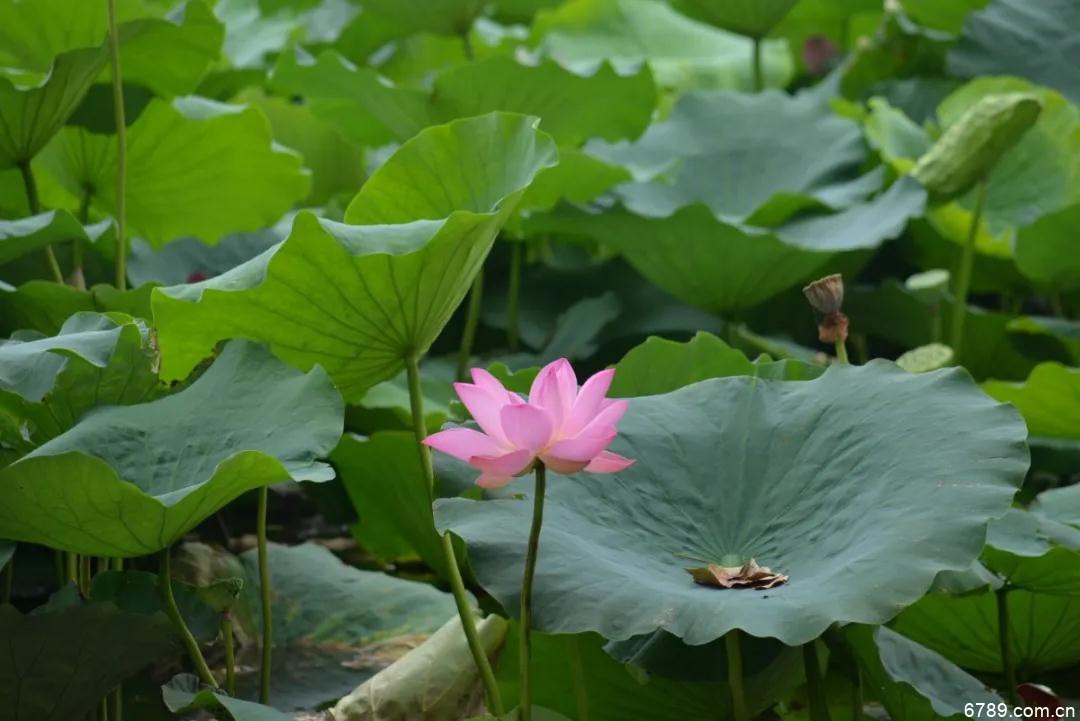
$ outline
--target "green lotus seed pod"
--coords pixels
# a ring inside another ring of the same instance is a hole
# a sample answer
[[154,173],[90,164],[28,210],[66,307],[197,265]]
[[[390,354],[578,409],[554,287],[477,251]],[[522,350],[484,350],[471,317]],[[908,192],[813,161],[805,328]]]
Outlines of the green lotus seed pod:
[[935,306],[944,298],[949,286],[950,274],[947,270],[939,269],[934,269],[912,275],[905,282],[905,287],[910,293],[927,306]]
[[961,195],[987,176],[997,162],[1037,120],[1042,107],[1041,99],[1029,93],[1006,93],[985,96],[965,112],[918,161],[911,174],[937,197],[945,200]]
[[896,364],[903,369],[912,373],[920,373],[939,369],[951,365],[954,359],[954,351],[950,347],[940,343],[932,343],[907,351],[896,360]]

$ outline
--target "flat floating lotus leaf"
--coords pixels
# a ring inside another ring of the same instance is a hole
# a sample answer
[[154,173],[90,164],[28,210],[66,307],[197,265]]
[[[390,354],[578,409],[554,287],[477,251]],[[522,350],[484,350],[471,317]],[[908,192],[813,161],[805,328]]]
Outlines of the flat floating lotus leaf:
[[[295,50],[281,55],[273,72],[272,87],[307,98],[314,113],[339,128],[346,136],[368,141],[387,136],[403,142],[430,125],[494,111],[516,112],[541,118],[540,128],[561,143],[574,147],[590,137],[615,139],[639,136],[649,122],[657,100],[656,88],[647,66],[625,74],[618,73],[606,62],[586,74],[576,74],[547,59],[537,65],[523,65],[508,57],[496,56],[454,67],[436,76],[429,91],[394,86],[369,68],[356,67],[332,50],[315,60]],[[371,130],[372,121],[382,126],[381,132]]]
[[[1002,669],[998,628],[998,611],[995,592],[956,597],[938,593],[931,593],[899,615],[891,628],[937,652],[964,668],[977,672],[1000,673]],[[1020,589],[1007,592],[1011,654],[1020,676],[1071,667],[1080,661],[1080,597],[1034,593]]]
[[761,38],[767,35],[796,4],[799,0],[679,0],[677,7],[691,16],[732,32],[751,37]]
[[128,317],[82,312],[70,316],[56,336],[30,339],[30,333],[23,333],[24,338],[10,340],[0,345],[0,425],[9,424],[7,436],[0,430],[5,442],[16,448],[39,444],[75,425],[81,415],[95,406],[132,404],[152,400],[160,386],[153,368],[153,353],[148,346],[146,328]]
[[400,372],[406,353],[427,351],[469,288],[499,230],[538,171],[554,163],[555,149],[550,137],[535,130],[535,118],[496,113],[429,128],[402,146],[367,182],[345,212],[348,225],[320,220],[307,212],[297,215],[289,238],[259,256],[212,280],[154,291],[153,306],[162,358],[162,377],[181,378],[221,339],[240,336],[269,343],[280,357],[300,367],[324,366],[348,401],[359,401],[371,386]]
[[982,559],[988,568],[1005,579],[1009,586],[1039,592],[1072,595],[1080,595],[1080,529],[1045,516],[1037,510],[1029,511],[1013,508],[1003,517],[992,522],[988,528],[987,543]]
[[985,393],[1001,401],[1012,403],[1023,414],[1031,435],[1080,439],[1080,408],[1075,400],[1080,391],[1080,369],[1068,367],[1057,363],[1041,363],[1033,369],[1027,379],[1020,384],[994,380],[986,381],[982,386]]
[[641,217],[619,206],[599,213],[566,208],[536,221],[535,229],[584,235],[618,250],[642,275],[681,300],[711,312],[724,313],[747,309],[821,274],[826,265],[840,253],[870,249],[902,232],[909,218],[923,213],[927,194],[914,180],[902,179],[874,200],[831,215],[805,217],[769,231],[723,222],[701,203],[685,206],[666,218]]
[[964,712],[965,705],[973,703],[996,704],[1003,703],[1003,699],[979,681],[937,653],[885,627],[874,628],[860,625],[845,628],[845,635],[854,652],[868,688],[879,698],[892,718],[901,718],[910,721],[968,717]]
[[[544,54],[571,68],[587,68],[606,58],[621,69],[630,69],[643,62],[648,63],[660,86],[677,90],[722,88],[752,90],[752,41],[692,20],[677,12],[666,3],[655,0],[577,0],[539,13],[533,23],[533,38]],[[768,87],[785,87],[792,73],[793,63],[784,41],[766,41],[761,49],[765,82]]]
[[122,557],[150,554],[167,546],[238,495],[253,488],[289,480],[323,481],[333,477],[332,470],[314,460],[329,453],[341,434],[344,404],[325,373],[317,368],[305,375],[277,361],[264,347],[235,340],[194,384],[177,394],[150,403],[102,408],[84,417],[79,423],[0,471],[0,489],[6,500],[0,511],[0,536],[90,555]]
[[253,702],[230,697],[226,693],[202,686],[198,678],[190,674],[179,674],[162,687],[162,697],[169,710],[177,714],[189,714],[201,710],[223,715],[230,721],[290,721],[290,717],[276,709]]
[[120,609],[110,602],[82,602],[72,586],[53,596],[48,604],[27,615],[22,615],[11,605],[0,606],[0,695],[5,700],[0,712],[2,721],[63,721],[85,717],[93,711],[98,701],[124,680],[154,661],[180,649],[169,621],[162,613],[143,614]]
[[1032,224],[1020,228],[1017,234],[1015,252],[1017,266],[1024,275],[1037,282],[1046,284],[1058,289],[1071,290],[1080,285],[1080,256],[1075,229],[1080,226],[1080,202],[1056,212],[1045,215]]
[[1071,0],[1044,0],[1034,3],[1023,0],[992,0],[985,7],[969,15],[964,23],[960,40],[947,56],[949,73],[962,77],[1009,74],[1023,76],[1037,83],[1055,88],[1075,103],[1080,103],[1080,68],[1073,60],[1080,56],[1080,36],[1076,31],[1080,24],[1080,6]]
[[727,91],[699,92],[683,94],[668,117],[650,127],[638,141],[611,145],[590,143],[590,152],[609,162],[629,167],[641,181],[661,175],[665,182],[624,186],[617,191],[629,210],[644,216],[669,215],[678,207],[701,201],[725,219],[743,220],[781,193],[802,198],[802,205],[822,204],[829,207],[846,207],[880,187],[880,179],[870,188],[858,176],[867,155],[859,123],[835,115],[828,106],[807,92],[793,97],[774,90],[752,95]]
[[[210,244],[226,233],[255,230],[272,224],[308,193],[310,180],[294,152],[272,145],[269,123],[257,107],[230,105],[192,96],[168,101],[154,99],[128,128],[127,215],[132,231],[156,247],[180,236],[193,235]],[[71,195],[70,202],[76,207],[86,187],[93,188],[92,206],[106,215],[115,210],[116,137],[92,133],[72,125],[60,132],[41,155],[36,166],[46,172]]]
[[[710,642],[734,628],[796,646],[817,637],[833,622],[882,623],[923,595],[939,571],[966,569],[982,549],[987,521],[1004,514],[1027,468],[1026,430],[1016,411],[987,399],[960,369],[912,375],[883,360],[859,367],[835,366],[813,381],[786,382],[740,377],[702,381],[671,393],[632,400],[612,450],[637,460],[634,466],[612,476],[552,477],[534,591],[535,627],[552,632],[596,631],[616,641],[663,628],[692,645]],[[512,614],[517,608],[530,506],[526,500],[474,501],[454,498],[436,502],[436,524],[464,538],[477,580]],[[685,569],[730,558],[751,559],[791,578],[787,583],[767,591],[710,589],[695,584]]]

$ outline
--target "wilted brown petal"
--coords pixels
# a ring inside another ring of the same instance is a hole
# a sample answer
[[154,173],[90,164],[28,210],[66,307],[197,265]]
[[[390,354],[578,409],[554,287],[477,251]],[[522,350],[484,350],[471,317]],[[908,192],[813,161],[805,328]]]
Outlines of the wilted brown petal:
[[811,306],[819,313],[826,315],[837,313],[841,310],[844,297],[844,286],[841,274],[833,274],[812,282],[803,289],[804,294]]
[[724,567],[717,564],[687,569],[696,583],[713,587],[726,589],[737,588],[768,589],[782,584],[788,581],[788,576],[774,572],[770,568],[759,566],[753,558],[741,566]]

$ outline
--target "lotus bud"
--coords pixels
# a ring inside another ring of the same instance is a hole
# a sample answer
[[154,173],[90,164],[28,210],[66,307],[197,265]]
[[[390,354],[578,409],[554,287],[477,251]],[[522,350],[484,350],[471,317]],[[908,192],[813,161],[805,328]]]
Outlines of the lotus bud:
[[821,317],[818,324],[819,338],[823,343],[845,343],[848,333],[848,320],[842,309],[844,294],[844,286],[841,274],[833,274],[820,279],[804,287],[803,292],[809,303]]
[[1031,93],[1005,93],[985,96],[966,111],[917,162],[911,174],[940,200],[946,200],[962,195],[988,176],[993,167],[1004,154],[1017,143],[1026,131],[1038,120],[1042,107],[1042,101]]

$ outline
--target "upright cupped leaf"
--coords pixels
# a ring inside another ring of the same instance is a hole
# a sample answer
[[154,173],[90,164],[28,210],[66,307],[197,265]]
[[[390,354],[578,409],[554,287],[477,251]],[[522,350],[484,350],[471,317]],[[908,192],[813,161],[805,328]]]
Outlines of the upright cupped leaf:
[[349,401],[359,401],[369,387],[400,372],[406,354],[427,350],[469,288],[500,229],[537,173],[556,162],[552,138],[536,130],[536,119],[518,115],[495,113],[428,128],[403,146],[370,178],[345,212],[348,225],[321,220],[308,213],[299,213],[287,240],[221,276],[199,283],[155,290],[153,304],[165,379],[183,377],[221,338],[242,337],[267,342],[281,358],[300,367],[323,366]]
[[[133,231],[156,247],[186,234],[196,236],[208,243],[215,243],[226,233],[256,230],[272,224],[308,193],[309,178],[296,154],[272,144],[270,125],[257,107],[226,104],[192,96],[169,101],[153,100],[127,130],[127,218]],[[70,194],[70,204],[76,206],[89,187],[92,207],[108,215],[115,212],[116,137],[93,133],[78,127],[66,127],[41,155],[38,165]]]
[[288,480],[323,481],[333,477],[332,469],[316,460],[332,451],[342,430],[343,408],[341,398],[321,368],[303,374],[278,361],[266,348],[239,340],[228,345],[213,364],[194,384],[175,395],[140,405],[105,407],[83,417],[79,423],[0,471],[0,490],[6,501],[0,509],[0,537],[38,543],[83,554],[119,557],[143,555],[163,549],[238,495],[253,488]]
[[[670,393],[632,399],[612,449],[637,463],[613,476],[578,475],[551,478],[533,596],[535,627],[552,632],[597,631],[614,641],[664,628],[692,645],[709,642],[735,628],[795,645],[814,639],[834,622],[882,623],[923,595],[939,572],[967,568],[982,550],[987,521],[1006,512],[1028,466],[1024,425],[1015,411],[986,397],[962,370],[911,375],[882,360],[860,367],[834,366],[816,380],[789,382],[740,377],[706,380]],[[531,502],[514,498],[496,501],[446,500],[436,503],[436,523],[466,540],[471,566],[482,586],[512,614],[517,608]],[[735,567],[752,559],[789,579],[767,590],[714,588],[696,584],[687,569],[712,564]]]

